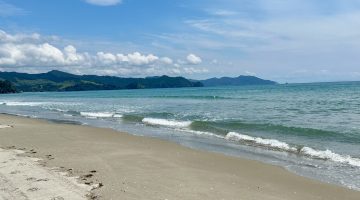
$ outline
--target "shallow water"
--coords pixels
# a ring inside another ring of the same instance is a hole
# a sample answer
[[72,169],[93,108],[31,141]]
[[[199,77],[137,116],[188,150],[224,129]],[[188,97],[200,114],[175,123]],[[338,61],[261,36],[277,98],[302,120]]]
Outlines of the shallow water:
[[203,149],[262,161],[282,166],[301,175],[306,176],[360,190],[360,82],[355,82],[339,83],[293,84],[284,85],[264,86],[198,88],[157,89],[139,90],[99,91],[48,93],[28,93],[5,95],[0,96],[0,112],[57,120],[78,122],[101,127],[109,127],[140,135],[158,137],[176,142],[189,147]]

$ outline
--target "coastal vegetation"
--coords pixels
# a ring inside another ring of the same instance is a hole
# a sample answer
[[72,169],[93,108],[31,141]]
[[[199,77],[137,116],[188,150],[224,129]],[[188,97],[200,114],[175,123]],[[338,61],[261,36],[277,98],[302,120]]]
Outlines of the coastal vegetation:
[[77,75],[55,70],[46,73],[36,74],[32,74],[12,72],[0,72],[0,79],[7,80],[7,82],[12,82],[19,91],[28,92],[60,91],[76,91],[99,90],[108,90],[131,89],[160,88],[194,87],[203,87],[202,83],[195,81],[191,81],[182,77],[174,77],[164,76],[141,78],[124,78],[112,76],[81,75]]
[[1,81],[0,79],[0,94],[9,93],[16,93],[17,91],[13,84],[9,81],[5,80],[6,81]]

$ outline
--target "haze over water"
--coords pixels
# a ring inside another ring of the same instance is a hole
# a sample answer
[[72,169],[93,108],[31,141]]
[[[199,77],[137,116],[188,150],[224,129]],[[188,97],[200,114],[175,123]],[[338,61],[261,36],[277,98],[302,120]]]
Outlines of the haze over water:
[[291,84],[285,85],[232,87],[194,88],[132,90],[47,93],[26,93],[0,96],[0,112],[54,120],[70,123],[79,123],[102,127],[109,127],[134,134],[158,137],[176,142],[186,146],[248,158],[282,166],[299,174],[360,190],[360,109],[360,82],[338,83]]

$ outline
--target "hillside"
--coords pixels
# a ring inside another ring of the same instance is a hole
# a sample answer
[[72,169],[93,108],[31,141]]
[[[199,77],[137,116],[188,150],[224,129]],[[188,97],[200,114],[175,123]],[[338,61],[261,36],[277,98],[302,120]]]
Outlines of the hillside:
[[205,87],[220,86],[234,86],[253,85],[270,85],[277,84],[276,82],[268,80],[261,79],[257,77],[253,76],[240,76],[233,78],[229,77],[215,78],[208,79],[200,81]]
[[204,86],[199,82],[190,81],[182,77],[170,77],[166,76],[143,78],[123,78],[112,76],[81,75],[76,75],[55,70],[46,73],[36,74],[32,74],[12,72],[0,72],[0,80],[6,80],[12,82],[19,91],[29,92],[48,91],[74,91],[97,90],[106,90],[129,89],[158,88],[196,87]]
[[16,93],[17,91],[16,89],[10,81],[1,81],[0,79],[0,94],[11,93]]

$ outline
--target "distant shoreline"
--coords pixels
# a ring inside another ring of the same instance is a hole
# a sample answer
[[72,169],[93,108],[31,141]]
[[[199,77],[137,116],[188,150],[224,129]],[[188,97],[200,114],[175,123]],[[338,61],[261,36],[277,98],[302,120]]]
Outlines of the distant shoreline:
[[[15,90],[19,92],[35,92],[58,91],[80,91],[103,90],[141,89],[162,88],[179,88],[213,86],[226,86],[231,85],[235,86],[244,85],[272,85],[277,83],[273,81],[265,80],[252,76],[241,76],[233,78],[226,77],[218,78],[213,78],[205,80],[192,80],[179,76],[175,77],[165,76],[167,75],[142,78],[125,78],[113,76],[81,75],[72,74],[56,70],[53,70],[46,73],[34,74],[11,72],[0,72],[0,80],[6,80],[11,86]],[[0,84],[0,90],[2,89]]]

